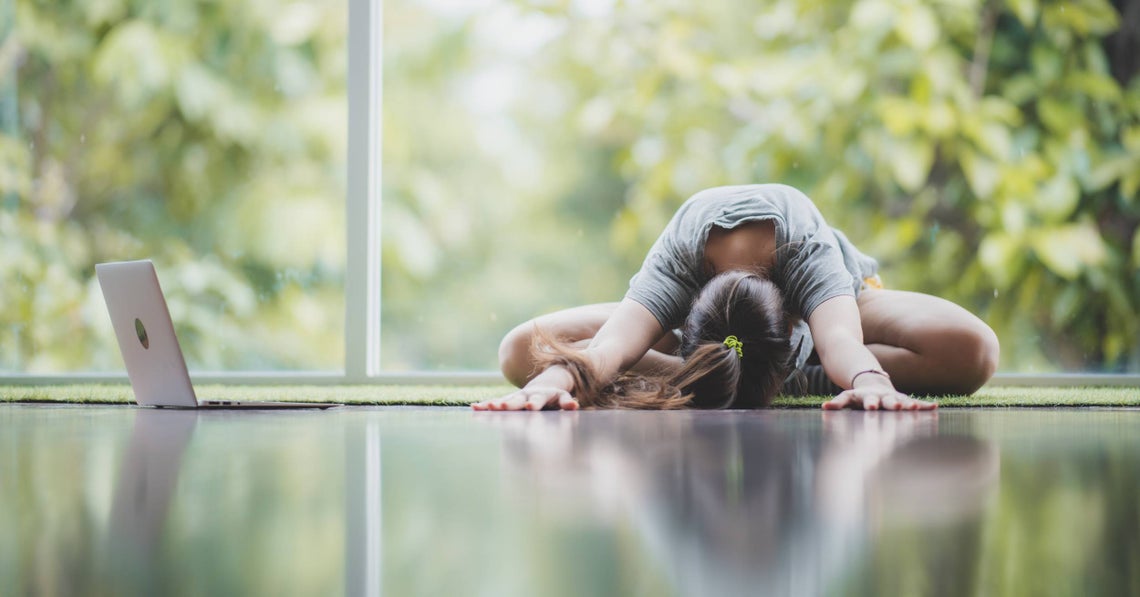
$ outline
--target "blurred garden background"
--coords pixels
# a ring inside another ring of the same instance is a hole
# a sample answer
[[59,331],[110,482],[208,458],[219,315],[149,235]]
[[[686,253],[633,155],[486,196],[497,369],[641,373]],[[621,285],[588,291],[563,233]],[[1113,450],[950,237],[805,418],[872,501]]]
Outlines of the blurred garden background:
[[[623,1],[615,0],[385,0],[383,9],[382,295],[382,367],[391,370],[493,369],[498,339],[516,323],[550,309],[620,299],[646,251],[680,202],[703,187],[778,181],[799,187],[864,251],[879,258],[887,286],[942,295],[976,312],[1000,333],[1003,372],[1140,372],[1140,1],[924,0]],[[79,2],[0,1],[0,370],[37,373],[121,368],[92,270],[99,260],[155,258],[193,369],[342,369],[344,358],[346,67],[347,2],[248,0],[238,2],[110,0]]]

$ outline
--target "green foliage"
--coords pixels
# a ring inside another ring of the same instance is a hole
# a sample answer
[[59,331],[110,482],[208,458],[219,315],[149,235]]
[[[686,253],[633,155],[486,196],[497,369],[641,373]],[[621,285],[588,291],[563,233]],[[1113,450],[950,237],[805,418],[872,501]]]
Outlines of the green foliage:
[[[474,228],[459,252],[478,246],[485,260],[503,254],[488,268],[466,273],[443,265],[419,274],[420,283],[443,291],[453,310],[474,296],[513,314],[500,328],[564,304],[621,298],[625,282],[674,209],[693,192],[714,185],[772,181],[794,184],[812,196],[827,218],[883,263],[887,286],[933,293],[958,302],[987,319],[1003,339],[1003,368],[1010,370],[1137,370],[1140,366],[1140,76],[1120,71],[1129,56],[1105,41],[1120,27],[1120,14],[1105,0],[1075,2],[862,0],[853,4],[805,0],[753,3],[721,1],[591,4],[526,2],[455,16],[443,26],[427,4],[388,2],[386,11],[400,16],[390,30],[416,28],[420,61],[408,63],[398,32],[388,59],[387,126],[414,129],[422,137],[447,131],[450,140],[494,117],[525,128],[523,150],[484,151],[475,140],[459,143],[461,163],[496,170],[480,182],[443,182],[456,206],[495,205],[494,221]],[[402,181],[404,168],[425,167],[436,146],[416,140],[421,154],[407,160],[387,154],[386,176],[399,209],[416,205],[418,193]],[[495,64],[516,74],[499,78],[495,92],[511,98],[489,116],[469,107],[486,90],[465,82],[492,72]],[[456,319],[447,325],[466,332],[457,343],[480,364],[493,364],[493,353],[466,340],[469,333],[490,344],[479,325]],[[478,283],[490,272],[525,261],[530,275],[505,286]],[[388,288],[405,283],[400,258],[385,262]],[[425,90],[435,103],[420,112],[400,103]],[[385,325],[397,326],[413,312],[390,303]],[[519,184],[519,169],[541,172],[542,185]],[[598,190],[614,196],[580,192],[584,184],[612,180]],[[541,38],[520,50],[502,39]],[[436,61],[428,61],[425,38],[437,40]],[[440,164],[434,174],[446,181],[456,171]],[[581,268],[591,269],[591,280],[574,279]],[[621,272],[603,280],[595,272]],[[516,215],[502,215],[504,201]],[[448,247],[435,258],[446,263]]]
[[[881,261],[888,286],[943,295],[981,315],[1000,332],[1004,370],[1140,370],[1140,78],[1131,69],[1120,13],[1105,0],[1059,1],[792,0],[625,3],[502,0],[475,5],[395,0],[384,3],[383,364],[389,368],[494,368],[496,342],[512,325],[551,309],[619,299],[645,252],[681,200],[707,186],[768,181],[795,184],[814,198],[828,219]],[[149,256],[159,262],[195,366],[338,368],[342,356],[345,5],[267,0],[241,3],[105,1],[44,4],[30,0],[0,0],[0,289],[0,368],[35,371],[117,366],[91,266],[101,260]]]
[[343,363],[343,169],[345,146],[345,3],[267,1],[231,3],[186,1],[167,3],[119,0],[52,3],[18,0],[1,2],[4,34],[0,52],[0,156],[0,233],[5,257],[0,264],[0,368],[35,372],[118,367],[118,358],[92,266],[97,262],[145,257],[155,259],[170,296],[171,310],[192,366],[207,368],[339,368]]

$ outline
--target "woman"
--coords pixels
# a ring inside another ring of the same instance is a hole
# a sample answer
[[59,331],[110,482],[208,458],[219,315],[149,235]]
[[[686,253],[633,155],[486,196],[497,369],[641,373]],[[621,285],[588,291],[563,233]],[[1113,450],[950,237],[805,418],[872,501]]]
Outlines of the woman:
[[823,408],[861,407],[868,410],[931,409],[937,404],[912,398],[907,394],[971,394],[983,385],[997,369],[998,340],[988,325],[958,306],[934,296],[881,289],[875,261],[859,252],[842,233],[829,227],[808,197],[786,185],[747,185],[715,188],[698,193],[682,205],[651,250],[621,303],[573,308],[534,319],[511,330],[501,343],[500,360],[503,374],[521,390],[473,405],[477,411],[594,407],[635,408],[712,408],[766,406],[777,392],[806,384],[809,392],[838,391]]

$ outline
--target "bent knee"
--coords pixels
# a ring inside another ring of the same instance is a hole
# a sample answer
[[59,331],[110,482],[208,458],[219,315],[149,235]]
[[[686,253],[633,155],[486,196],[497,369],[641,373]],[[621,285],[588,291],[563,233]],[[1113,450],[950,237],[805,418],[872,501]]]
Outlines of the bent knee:
[[1000,359],[1000,342],[995,332],[986,324],[983,329],[979,334],[979,340],[980,370],[984,375],[983,384],[989,381],[997,371]]
[[958,328],[949,333],[945,347],[947,351],[946,358],[951,366],[947,368],[954,372],[954,379],[950,380],[950,392],[958,394],[973,394],[992,378],[999,366],[1000,346],[997,336],[988,325],[978,322],[978,324]]
[[498,353],[501,372],[508,381],[518,387],[524,386],[533,372],[533,362],[531,356],[531,349],[533,338],[532,325],[525,324],[516,327],[506,334],[500,344]]

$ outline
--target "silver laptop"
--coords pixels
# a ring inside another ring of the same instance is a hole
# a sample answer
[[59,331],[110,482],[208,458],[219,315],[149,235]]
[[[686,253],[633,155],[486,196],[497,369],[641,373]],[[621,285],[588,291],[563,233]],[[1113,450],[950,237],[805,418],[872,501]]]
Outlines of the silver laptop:
[[295,408],[330,408],[341,404],[308,402],[242,402],[226,400],[199,401],[196,397],[166,303],[152,262],[148,260],[96,264],[96,272],[137,403],[144,406],[183,408],[272,409]]

